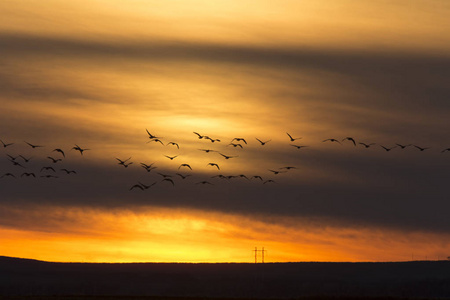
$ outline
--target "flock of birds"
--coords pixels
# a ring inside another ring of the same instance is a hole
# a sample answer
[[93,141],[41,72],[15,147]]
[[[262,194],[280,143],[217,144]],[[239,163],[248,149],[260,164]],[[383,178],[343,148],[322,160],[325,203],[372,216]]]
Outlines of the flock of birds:
[[[6,153],[7,160],[20,172],[7,172],[1,175],[0,178],[16,178],[31,177],[35,178],[39,177],[48,179],[61,177],[63,175],[77,174],[76,170],[70,170],[64,167],[64,162],[66,159],[66,152],[60,148],[54,148],[49,152],[45,158],[48,159],[48,164],[33,166],[30,171],[30,161],[36,160],[36,156],[30,156],[28,157],[22,154],[16,154]],[[6,150],[13,148],[16,143],[10,142],[6,142],[0,139],[1,146]],[[45,147],[46,146],[34,144],[24,141],[25,144],[29,146],[32,151],[36,151],[36,149]],[[70,150],[78,151],[83,156],[83,152],[91,149],[83,148],[75,144]]]
[[[51,149],[47,154],[48,164],[37,166],[36,170],[31,170],[28,167],[30,161],[35,158],[33,156],[27,157],[21,154],[12,155],[8,150],[14,148],[15,142],[6,142],[0,139],[1,146],[5,149],[7,160],[20,172],[7,172],[0,176],[0,179],[5,178],[39,177],[48,179],[77,174],[77,171],[63,167],[66,159],[66,152],[60,148]],[[150,184],[146,184],[139,181],[131,185],[128,190],[148,190],[159,182],[175,186],[177,180],[185,180],[194,175],[192,166],[184,162],[178,164],[178,159],[179,155],[162,155],[167,159],[176,163],[175,167],[177,172],[170,174],[158,172],[155,162],[151,163],[140,162],[139,167],[143,168],[145,172],[155,174],[158,179]],[[218,173],[209,178],[193,182],[196,185],[214,185],[214,179],[228,180],[237,179],[245,179],[249,181],[257,181],[263,184],[271,184],[277,182],[272,178],[267,178],[268,174],[272,176],[298,169],[296,166],[284,166],[274,169],[267,169],[266,174],[249,176],[244,174],[228,175],[221,174],[221,168],[222,164],[215,161],[207,163],[206,167],[216,170]],[[342,145],[345,143],[358,147],[368,148],[378,146],[383,150],[387,152],[391,151],[396,148],[403,149],[410,147],[417,149],[417,151],[424,151],[430,149],[430,147],[424,147],[413,144],[397,144],[389,147],[374,143],[357,142],[353,137],[346,137],[342,139],[329,138],[322,141],[324,143],[334,143]],[[148,139],[147,143],[158,143],[165,146],[171,146],[180,149],[180,145],[176,142],[172,141],[165,143],[162,138],[152,134],[146,129],[148,135]],[[245,138],[239,137],[235,137],[230,142],[226,142],[226,146],[239,149],[244,149],[250,141]],[[214,153],[226,161],[240,156],[225,154],[216,149],[204,148],[197,149],[205,154]],[[213,145],[220,143],[225,144],[219,139],[215,138],[195,132],[193,132],[195,138],[199,140],[208,141]],[[300,145],[295,142],[303,138],[295,137],[286,132],[289,145],[297,149],[302,149],[310,146],[307,145]],[[127,168],[134,163],[129,156],[127,159],[115,157],[117,164],[122,167]],[[69,151],[75,150],[81,155],[86,151],[91,149],[81,147],[76,144]],[[23,142],[30,147],[31,151],[45,146],[33,144],[25,141]],[[272,141],[255,138],[259,146],[263,146]],[[450,152],[450,148],[445,148],[439,152]]]
[[[173,166],[179,171],[172,174],[159,173],[156,169],[155,162],[151,163],[140,162],[139,166],[143,168],[148,173],[152,172],[158,176],[160,180],[155,181],[150,184],[145,184],[140,181],[129,187],[129,190],[146,190],[159,183],[157,182],[170,184],[175,187],[177,180],[184,180],[192,176],[192,166],[187,163],[180,163]],[[216,179],[229,180],[242,178],[251,181],[255,180],[265,184],[277,183],[273,178],[266,178],[267,176],[256,175],[250,176],[244,174],[230,175],[225,175],[218,173],[205,180],[195,181],[194,184],[199,185],[214,185],[212,179]],[[341,140],[332,138],[323,140],[322,142],[336,143],[341,145],[344,143],[352,143],[355,147],[359,145],[367,149],[378,144],[372,143],[357,142],[353,137],[346,137]],[[164,146],[173,146],[180,150],[180,145],[175,141],[164,142],[161,137],[150,133],[147,128],[148,139],[147,143],[158,143]],[[412,144],[396,144],[395,146],[387,147],[383,145],[378,145],[387,152],[397,148],[404,149],[408,147],[413,147],[420,151],[424,151],[430,149],[429,147],[423,147]],[[247,139],[240,137],[235,137],[230,142],[226,142],[226,146],[230,146],[234,148],[242,149],[249,145]],[[206,153],[216,153],[221,157],[226,160],[234,159],[239,157],[239,155],[233,155],[225,154],[216,149],[205,148],[201,148],[196,150]],[[283,166],[276,169],[267,169],[267,174],[276,175],[297,169],[297,166]],[[224,143],[219,139],[215,138],[195,132],[192,133],[200,140],[208,141],[214,145],[218,143]],[[290,146],[299,149],[310,147],[307,145],[299,145],[295,142],[303,137],[294,137],[286,131],[287,138],[291,142]],[[131,162],[131,156],[125,159],[116,157],[117,164],[125,168],[127,168],[135,162]],[[209,162],[206,166],[221,172],[221,164],[214,162]],[[255,139],[261,147],[272,141],[255,138]],[[171,161],[176,160],[180,155],[162,155]],[[446,148],[440,152],[450,152],[450,148]]]

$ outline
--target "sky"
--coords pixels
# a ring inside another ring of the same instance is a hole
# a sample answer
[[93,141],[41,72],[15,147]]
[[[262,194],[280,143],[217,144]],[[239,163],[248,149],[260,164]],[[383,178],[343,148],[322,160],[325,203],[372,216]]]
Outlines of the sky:
[[[447,188],[450,177],[450,113],[450,20],[450,2],[443,0],[359,1],[355,0],[275,1],[152,1],[148,0],[112,1],[22,1],[4,0],[0,2],[0,107],[0,255],[56,261],[98,262],[254,262],[254,248],[263,249],[265,262],[324,261],[397,261],[446,259],[450,254],[450,195]],[[148,173],[141,163],[157,167]],[[194,132],[219,140],[201,139]],[[132,186],[143,183],[151,188],[143,189]],[[125,168],[118,159],[133,163]],[[162,141],[151,140],[147,131]],[[82,154],[73,147],[87,149]],[[214,176],[238,176],[225,179]],[[53,163],[49,157],[62,160]]]

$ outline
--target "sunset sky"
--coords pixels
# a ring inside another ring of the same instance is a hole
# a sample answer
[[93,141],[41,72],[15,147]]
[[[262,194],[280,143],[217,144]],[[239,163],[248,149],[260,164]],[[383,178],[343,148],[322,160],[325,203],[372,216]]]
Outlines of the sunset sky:
[[[0,5],[0,139],[7,147],[0,144],[0,255],[56,261],[105,262],[254,262],[253,248],[266,248],[265,262],[310,261],[393,261],[443,259],[450,255],[450,150],[450,103],[450,2],[446,0],[404,0],[224,1],[77,0],[19,1],[1,0]],[[219,175],[261,176],[264,180],[239,178],[228,179],[210,178]],[[246,138],[242,149],[229,145],[233,138]],[[145,191],[131,187],[139,182],[155,185]],[[139,163],[153,164],[158,168],[146,173]],[[222,141],[216,142],[198,138],[193,131]],[[150,140],[146,130],[159,137],[165,145]],[[215,152],[206,153],[198,149],[212,149],[234,158],[226,159]],[[157,172],[173,176],[174,186]],[[82,154],[72,149],[75,145],[89,149]],[[117,163],[130,157],[127,169]],[[384,151],[398,144],[411,146]],[[76,174],[66,174],[60,169],[76,170]],[[255,138],[272,141],[263,146]],[[342,143],[322,142],[333,137]],[[63,159],[53,164],[47,156]],[[286,132],[299,139],[291,142]],[[178,167],[185,162],[193,169]],[[32,149],[27,143],[44,146]],[[181,180],[177,173],[191,176]],[[285,170],[277,175],[268,170]],[[52,166],[56,172],[40,169]],[[36,178],[21,175],[34,172]],[[359,143],[376,144],[365,148]],[[208,164],[219,163],[220,170]],[[300,150],[291,145],[308,146]],[[56,151],[62,148],[66,158]],[[297,169],[279,169],[290,165]],[[213,184],[197,184],[204,180]]]

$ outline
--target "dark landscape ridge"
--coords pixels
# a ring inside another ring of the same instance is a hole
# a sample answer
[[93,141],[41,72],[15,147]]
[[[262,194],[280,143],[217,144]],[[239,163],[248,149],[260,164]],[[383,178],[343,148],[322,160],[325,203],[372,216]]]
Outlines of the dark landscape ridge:
[[88,299],[102,296],[119,297],[116,299],[132,299],[143,296],[158,299],[162,298],[219,299],[350,299],[397,299],[420,298],[450,299],[450,261],[426,261],[367,263],[303,262],[293,263],[114,263],[59,263],[0,256],[0,299],[23,299],[39,299],[64,299],[74,297],[81,299]]

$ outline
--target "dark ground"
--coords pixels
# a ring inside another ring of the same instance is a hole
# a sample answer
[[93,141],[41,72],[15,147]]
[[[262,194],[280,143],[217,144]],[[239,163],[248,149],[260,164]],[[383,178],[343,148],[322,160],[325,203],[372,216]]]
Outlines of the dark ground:
[[168,300],[235,299],[311,299],[315,300],[330,299],[350,299],[354,300],[367,299],[377,300],[398,299],[450,299],[450,261],[427,261],[384,263],[277,263],[255,264],[230,263],[210,264],[154,263],[99,264],[93,263],[54,263],[5,257],[0,257],[0,299],[24,299],[35,300],[39,299],[92,300],[113,299]]

